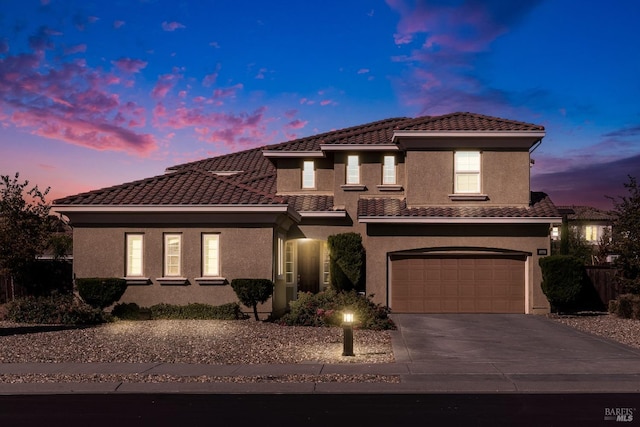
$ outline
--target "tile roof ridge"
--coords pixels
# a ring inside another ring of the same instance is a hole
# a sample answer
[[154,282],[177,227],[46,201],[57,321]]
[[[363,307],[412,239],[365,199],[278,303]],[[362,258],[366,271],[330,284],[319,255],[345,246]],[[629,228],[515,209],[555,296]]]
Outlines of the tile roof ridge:
[[256,147],[250,148],[244,150],[231,152],[208,157],[190,162],[180,164],[171,166],[166,168],[166,171],[172,171],[181,170],[187,168],[196,167],[197,164],[202,163],[215,159],[220,159],[226,157],[238,156],[248,154],[254,151],[258,151],[260,152],[265,149],[266,145],[261,145]]
[[189,172],[193,169],[182,169],[168,172],[150,177],[144,178],[137,180],[123,183],[88,191],[67,196],[54,200],[51,204],[58,204],[68,199],[75,199],[81,197],[86,197],[92,195],[96,195],[114,190],[130,188],[135,186],[159,181],[173,176]]
[[285,201],[279,196],[259,190],[244,183],[236,181],[225,176],[221,176],[211,172],[200,169],[195,168],[189,170],[199,173],[229,185],[234,186],[241,189],[267,198],[273,201],[285,204]]

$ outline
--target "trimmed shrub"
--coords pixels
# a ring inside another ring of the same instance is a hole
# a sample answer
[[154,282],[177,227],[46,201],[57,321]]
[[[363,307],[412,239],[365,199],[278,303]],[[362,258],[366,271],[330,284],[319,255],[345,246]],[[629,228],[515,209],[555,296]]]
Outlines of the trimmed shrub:
[[365,273],[365,252],[362,242],[362,238],[360,234],[352,232],[333,235],[328,236],[327,242],[330,256],[330,270],[331,286],[338,291],[362,290]]
[[610,302],[610,312],[619,316],[619,317],[640,320],[640,295],[632,294],[625,294],[618,296],[617,300]]
[[253,309],[255,320],[259,320],[257,309],[257,305],[260,303],[264,303],[271,297],[274,288],[274,284],[271,280],[265,279],[233,279],[231,282],[231,286],[236,294],[241,303],[248,307],[252,307]]
[[38,297],[30,296],[23,298],[17,299],[6,304],[7,314],[7,319],[19,323],[46,324],[83,325],[90,324],[98,324],[106,321],[104,313],[99,309],[94,308],[76,298],[72,295],[52,295],[45,297]]
[[371,297],[366,297],[353,291],[345,292],[338,292],[333,289],[328,289],[317,294],[307,293],[299,293],[297,301],[291,301],[288,313],[278,320],[279,324],[290,326],[341,326],[343,311],[350,311],[354,313],[356,327],[362,329],[381,330],[396,329],[395,323],[387,316],[390,312],[388,307],[382,306],[371,301]]
[[87,303],[93,307],[103,309],[118,301],[124,293],[127,287],[126,280],[119,278],[76,278],[76,284],[80,297]]
[[560,255],[553,255],[544,258],[540,258],[539,263],[542,269],[542,289],[547,298],[555,311],[600,310],[604,309],[599,297],[586,272],[585,266],[579,259],[572,256]]
[[241,311],[240,306],[236,303],[231,303],[215,306],[198,303],[193,303],[183,306],[164,304],[159,304],[149,307],[152,319],[188,319],[211,320],[235,320],[245,318]]
[[124,320],[141,320],[141,310],[139,306],[135,303],[122,303],[120,304],[116,304],[111,312],[111,315],[119,319]]

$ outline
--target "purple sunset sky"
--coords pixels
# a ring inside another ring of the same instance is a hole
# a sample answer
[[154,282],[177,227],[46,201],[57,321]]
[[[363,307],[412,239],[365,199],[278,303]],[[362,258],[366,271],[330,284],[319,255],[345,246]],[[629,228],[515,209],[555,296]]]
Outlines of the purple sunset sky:
[[544,1],[462,0],[458,1],[378,0],[333,1],[204,1],[128,0],[101,1],[65,0],[0,0],[0,174],[20,172],[21,178],[51,189],[48,200],[164,173],[167,166],[391,117],[433,115],[465,110],[544,125],[548,134],[533,154],[532,190],[547,192],[557,205],[584,204],[610,209],[611,203],[605,196],[624,195],[628,174],[640,178],[640,3],[630,0],[610,2],[551,0]]

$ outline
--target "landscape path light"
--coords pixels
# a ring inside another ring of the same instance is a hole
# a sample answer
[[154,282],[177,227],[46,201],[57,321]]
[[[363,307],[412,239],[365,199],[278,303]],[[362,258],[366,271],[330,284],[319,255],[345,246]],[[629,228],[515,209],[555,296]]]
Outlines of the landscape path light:
[[343,311],[343,351],[342,356],[355,356],[353,349],[353,333],[354,313],[347,311]]

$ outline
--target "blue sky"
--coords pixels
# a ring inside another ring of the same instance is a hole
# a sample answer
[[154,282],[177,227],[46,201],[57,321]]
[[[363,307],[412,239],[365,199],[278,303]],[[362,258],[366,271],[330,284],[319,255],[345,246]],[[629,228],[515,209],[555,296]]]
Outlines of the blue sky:
[[627,175],[640,177],[640,30],[640,3],[630,0],[605,3],[593,1],[444,1],[390,0],[305,2],[124,0],[120,1],[56,0],[0,0],[0,174],[18,173],[35,184],[51,188],[50,199],[155,175],[175,164],[391,117],[433,115],[465,110],[545,125],[547,135],[533,156],[532,189],[549,193],[556,204],[586,204],[610,208],[609,196],[623,194]]

